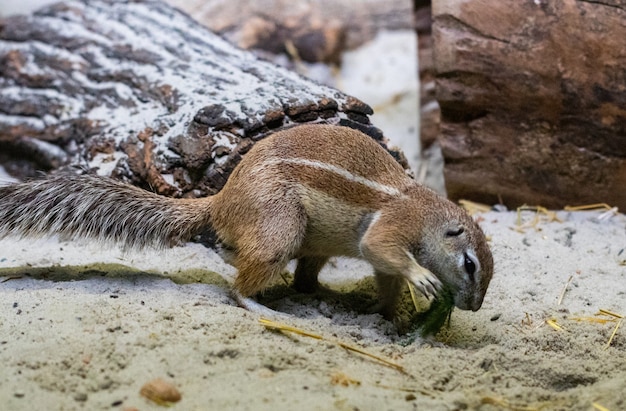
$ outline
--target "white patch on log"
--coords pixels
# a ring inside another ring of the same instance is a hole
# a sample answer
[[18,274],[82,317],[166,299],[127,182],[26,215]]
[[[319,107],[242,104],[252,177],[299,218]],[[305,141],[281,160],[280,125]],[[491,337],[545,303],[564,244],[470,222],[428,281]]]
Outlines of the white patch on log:
[[38,118],[11,115],[7,115],[0,113],[0,122],[4,124],[8,124],[10,126],[20,126],[27,125],[33,129],[42,130],[46,127],[44,121]]
[[113,171],[117,165],[120,158],[124,157],[123,153],[117,151],[110,154],[104,153],[97,153],[93,158],[90,163],[90,167],[96,168],[97,175],[102,176],[110,176]]

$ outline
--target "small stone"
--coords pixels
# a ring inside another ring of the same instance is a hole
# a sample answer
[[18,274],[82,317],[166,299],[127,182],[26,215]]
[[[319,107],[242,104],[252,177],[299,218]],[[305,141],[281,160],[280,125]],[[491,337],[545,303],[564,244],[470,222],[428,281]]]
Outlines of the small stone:
[[23,398],[25,395],[26,394],[22,391],[15,391],[14,393],[14,397],[19,398]]
[[107,378],[106,379],[98,384],[99,388],[102,390],[106,390],[112,387],[113,383],[113,382],[111,379]]
[[88,399],[88,395],[86,393],[82,392],[79,392],[75,394],[73,398],[77,401],[82,402],[86,401]]
[[159,378],[157,378],[144,384],[140,391],[140,395],[156,403],[173,403],[181,400],[181,395],[177,388],[171,383]]

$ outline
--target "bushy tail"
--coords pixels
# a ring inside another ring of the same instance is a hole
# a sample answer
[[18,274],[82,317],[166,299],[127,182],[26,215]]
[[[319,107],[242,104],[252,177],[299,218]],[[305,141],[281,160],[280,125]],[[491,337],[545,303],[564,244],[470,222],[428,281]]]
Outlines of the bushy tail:
[[56,234],[68,239],[85,237],[119,243],[125,247],[138,248],[147,246],[164,247],[187,241],[204,229],[209,223],[210,198],[198,200],[176,199],[160,196],[142,189],[108,178],[85,175],[63,174],[44,179],[0,187],[0,238],[10,235],[22,237],[39,237]]

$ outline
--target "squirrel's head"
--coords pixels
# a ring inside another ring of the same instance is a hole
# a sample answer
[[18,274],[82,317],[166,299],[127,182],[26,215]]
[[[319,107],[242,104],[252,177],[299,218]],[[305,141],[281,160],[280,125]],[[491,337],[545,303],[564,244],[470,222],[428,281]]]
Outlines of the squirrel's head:
[[483,231],[478,225],[466,212],[456,205],[450,203],[451,207],[434,214],[432,219],[424,227],[420,242],[415,253],[419,263],[430,270],[454,295],[454,303],[459,309],[477,311],[481,306],[490,281],[493,274],[493,258]]

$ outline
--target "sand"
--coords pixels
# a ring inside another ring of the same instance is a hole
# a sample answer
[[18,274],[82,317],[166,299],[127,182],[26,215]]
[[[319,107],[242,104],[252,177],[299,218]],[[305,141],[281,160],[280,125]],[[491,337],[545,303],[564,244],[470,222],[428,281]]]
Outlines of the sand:
[[[491,212],[475,215],[490,238],[497,269],[482,308],[477,312],[453,311],[450,325],[435,337],[425,340],[412,334],[398,335],[394,325],[366,310],[376,299],[370,267],[355,260],[338,260],[324,271],[321,280],[330,290],[319,295],[299,295],[280,281],[260,299],[264,304],[284,314],[274,320],[324,336],[328,341],[270,331],[260,324],[258,315],[236,307],[227,290],[235,272],[214,253],[195,243],[168,250],[132,254],[98,244],[6,239],[0,242],[0,408],[10,410],[42,410],[161,409],[138,393],[143,384],[157,377],[174,384],[183,396],[171,409],[186,410],[226,409],[287,410],[512,409],[591,410],[594,403],[612,410],[626,409],[626,327],[619,329],[608,348],[607,343],[616,323],[577,322],[576,317],[594,317],[601,308],[626,315],[626,216],[619,214],[598,222],[599,212],[558,212],[561,222],[543,221],[523,233],[516,231],[516,212]],[[404,372],[339,347],[337,341],[359,347],[403,366]],[[406,314],[414,311],[407,290],[400,311]],[[564,329],[559,331],[545,322],[552,319]],[[559,306],[558,299],[572,276]],[[535,214],[526,212],[524,222]]]

